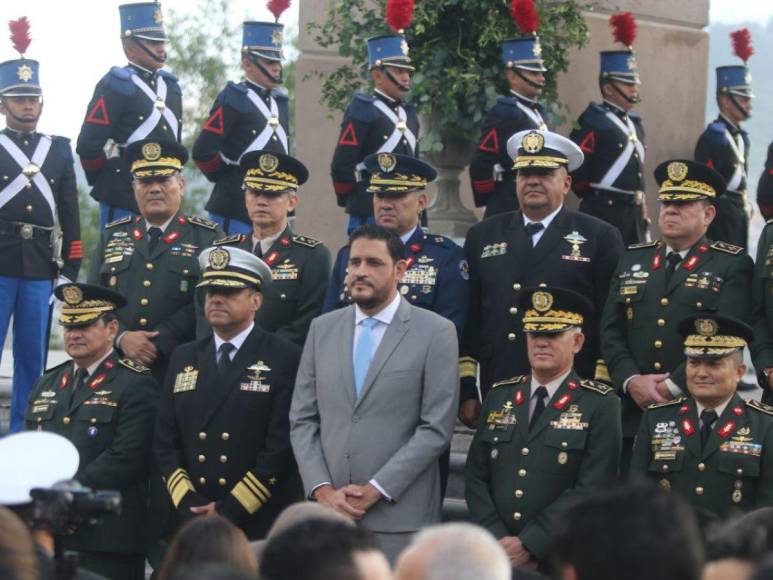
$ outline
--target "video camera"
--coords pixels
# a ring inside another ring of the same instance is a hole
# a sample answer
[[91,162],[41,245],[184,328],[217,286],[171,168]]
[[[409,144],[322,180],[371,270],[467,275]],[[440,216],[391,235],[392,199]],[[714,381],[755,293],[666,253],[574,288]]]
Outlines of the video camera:
[[46,529],[55,534],[60,535],[70,534],[77,528],[96,525],[104,515],[120,514],[121,508],[121,494],[116,491],[96,491],[85,487],[75,480],[58,483],[49,488],[35,488],[30,491],[33,502],[31,519],[33,527]]

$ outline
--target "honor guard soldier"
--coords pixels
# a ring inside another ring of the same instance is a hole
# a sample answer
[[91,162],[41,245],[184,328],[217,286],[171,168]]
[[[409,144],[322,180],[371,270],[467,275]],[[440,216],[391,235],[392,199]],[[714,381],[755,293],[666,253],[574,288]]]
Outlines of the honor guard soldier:
[[179,519],[183,522],[199,514],[217,513],[229,519],[243,530],[250,540],[262,539],[283,507],[303,498],[289,437],[289,412],[293,386],[300,357],[300,347],[263,329],[254,322],[256,311],[262,307],[262,290],[271,285],[272,273],[268,266],[252,253],[236,248],[221,246],[204,250],[199,259],[203,275],[199,284],[206,292],[205,313],[214,333],[203,339],[180,346],[173,354],[163,391],[154,441],[154,453]]
[[213,242],[214,246],[231,245],[258,255],[271,270],[272,283],[262,289],[263,307],[257,311],[255,320],[265,331],[275,333],[302,347],[312,320],[320,314],[329,280],[331,261],[330,252],[324,244],[310,237],[294,234],[289,224],[288,215],[298,204],[297,190],[308,180],[308,171],[301,162],[285,154],[256,151],[245,154],[241,162],[243,179],[242,198],[252,225],[251,234],[236,234]]
[[773,504],[773,408],[754,400],[745,401],[737,392],[737,387],[747,368],[743,361],[743,350],[752,339],[752,329],[740,320],[711,313],[701,313],[680,321],[678,331],[684,338],[687,396],[649,407],[644,413],[638,432],[630,471],[657,480],[665,490],[679,493],[697,510],[723,518]]
[[149,138],[180,141],[182,126],[182,95],[176,77],[162,69],[167,56],[165,48],[166,38],[160,2],[144,2],[119,6],[123,50],[129,62],[126,67],[113,67],[97,84],[79,135],[76,149],[88,181],[92,187],[91,196],[100,203],[100,227],[124,216],[139,213],[132,190],[129,166],[125,158],[125,148],[132,143]]
[[[25,17],[10,23],[12,41],[21,58],[0,63],[0,113],[5,119],[6,128],[0,132],[0,251],[3,257],[0,267],[0,341],[4,343],[11,318],[14,322],[13,356],[14,360],[13,386],[10,415],[10,431],[15,432],[21,429],[28,396],[33,385],[45,368],[52,282],[60,276],[67,280],[76,280],[82,256],[78,199],[72,153],[68,138],[45,135],[36,131],[43,105],[38,62],[24,57],[29,42],[29,23]],[[55,222],[61,228],[61,240],[54,235]]]
[[83,568],[112,579],[140,580],[144,579],[147,511],[147,482],[158,387],[148,369],[128,359],[120,358],[113,346],[119,327],[116,311],[127,303],[125,298],[112,290],[86,284],[66,283],[55,288],[56,297],[63,301],[59,321],[64,328],[64,348],[72,359],[46,372],[36,383],[25,414],[25,429],[53,432],[65,437],[76,446],[80,455],[80,462],[75,479],[85,486],[97,490],[113,490],[121,493],[121,515],[106,515],[97,526],[79,528],[74,534],[62,537],[63,548],[77,551]]
[[482,136],[469,168],[475,207],[486,207],[484,217],[518,209],[518,202],[515,193],[515,173],[506,147],[510,137],[523,130],[532,129],[546,130],[545,111],[537,100],[544,90],[546,69],[542,57],[542,47],[537,33],[538,17],[533,0],[515,0],[519,10],[514,10],[513,16],[520,30],[527,37],[504,40],[502,47],[505,75],[510,91],[508,95],[498,97],[495,105],[488,113],[483,123]]
[[585,337],[581,329],[593,312],[592,304],[582,295],[558,287],[539,287],[522,292],[517,303],[524,313],[522,323],[527,342],[531,373],[496,382],[485,401],[479,427],[472,442],[465,470],[465,493],[472,520],[492,533],[506,552],[514,569],[537,562],[542,570],[549,559],[553,534],[567,507],[582,494],[599,489],[608,480],[616,476],[620,452],[620,401],[610,386],[590,380],[583,380],[573,367],[575,356],[583,347]]
[[127,298],[128,304],[118,311],[119,329],[117,344],[125,356],[152,368],[155,377],[160,383],[163,379],[167,361],[174,347],[195,338],[196,321],[194,302],[194,290],[199,278],[197,255],[223,234],[214,222],[195,216],[185,216],[179,211],[186,183],[181,171],[188,158],[186,149],[175,141],[144,140],[132,143],[125,151],[124,157],[132,176],[132,184],[140,214],[137,218],[126,216],[108,224],[102,233],[99,247],[91,265],[89,281],[118,291]]
[[641,417],[641,410],[653,403],[661,403],[682,395],[685,388],[684,359],[676,324],[684,318],[698,312],[727,315],[746,320],[750,315],[752,263],[741,247],[707,239],[706,231],[716,213],[715,201],[724,191],[724,179],[711,168],[693,161],[674,160],[661,163],[654,172],[659,186],[659,226],[663,240],[629,246],[614,275],[601,323],[601,349],[606,366],[600,364],[595,378],[610,381],[623,397],[624,465],[627,469],[630,451]]
[[402,33],[368,38],[368,56],[370,72],[374,87],[374,95],[356,94],[346,111],[341,126],[341,131],[331,165],[331,172],[338,205],[345,208],[349,216],[347,230],[349,234],[364,223],[374,223],[372,194],[367,191],[368,180],[363,161],[371,153],[392,153],[418,157],[419,120],[414,106],[404,101],[410,87],[410,76],[414,68],[408,55],[409,47]]
[[[530,129],[517,134],[508,141],[508,152],[513,157],[520,211],[495,216],[472,227],[466,237],[465,252],[469,264],[470,290],[469,307],[460,347],[461,404],[460,419],[472,429],[476,426],[480,405],[475,377],[479,374],[482,399],[494,382],[530,372],[525,339],[521,327],[522,311],[515,302],[520,291],[543,283],[563,287],[582,294],[592,301],[597,312],[601,311],[607,296],[612,274],[624,249],[618,230],[605,222],[564,207],[565,198],[571,187],[570,173],[582,164],[582,153],[575,143],[555,133]],[[575,365],[580,376],[591,377],[599,354],[598,322],[593,318],[586,326],[587,342]]]
[[723,177],[727,184],[725,194],[717,200],[717,214],[708,231],[708,237],[744,247],[748,246],[749,205],[747,197],[747,187],[748,155],[750,144],[748,133],[740,127],[740,123],[750,118],[753,98],[750,73],[746,62],[753,52],[749,30],[743,29],[731,33],[735,54],[744,61],[744,65],[720,66],[716,70],[718,118],[707,127],[698,140],[695,150],[695,160],[706,164],[714,169]]
[[[399,291],[411,304],[428,309],[452,321],[460,334],[465,320],[468,297],[468,267],[462,248],[447,237],[424,232],[420,226],[420,216],[427,205],[426,186],[437,177],[437,172],[432,166],[416,158],[398,154],[383,153],[369,155],[364,161],[369,177],[368,193],[372,193],[376,223],[396,233],[405,245],[407,269],[399,285]],[[349,256],[349,245],[339,249],[325,301],[323,312],[345,307],[352,303],[346,284]]]
[[611,223],[620,230],[626,244],[645,242],[648,226],[643,172],[645,156],[644,133],[641,119],[631,111],[640,100],[638,87],[640,83],[635,55],[632,46],[635,36],[636,24],[630,12],[615,15],[610,19],[616,40],[626,45],[627,50],[602,51],[599,84],[603,100],[601,104],[591,103],[581,115],[569,137],[583,150],[585,160],[581,168],[573,174],[573,191],[581,198],[579,210]]
[[198,167],[215,186],[206,205],[212,219],[218,223],[227,234],[250,234],[253,228],[250,217],[245,209],[240,164],[244,156],[255,151],[266,151],[289,154],[289,100],[287,94],[276,87],[282,83],[282,24],[266,22],[244,22],[241,63],[247,79],[239,83],[229,82],[218,96],[204,125],[193,147],[192,156]]
[[755,338],[750,347],[753,363],[758,375],[758,382],[763,391],[761,400],[765,403],[773,403],[773,353],[773,220],[769,220],[763,230],[757,246],[757,254],[754,269],[754,275],[752,287],[752,318]]

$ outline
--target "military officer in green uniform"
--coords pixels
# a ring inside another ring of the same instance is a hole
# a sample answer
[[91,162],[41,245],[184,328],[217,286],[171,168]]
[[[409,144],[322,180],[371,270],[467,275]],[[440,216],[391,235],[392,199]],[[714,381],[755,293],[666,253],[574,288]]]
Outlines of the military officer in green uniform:
[[773,351],[773,218],[766,223],[758,243],[752,288],[753,319],[754,325],[754,339],[750,346],[751,353],[754,366],[757,371],[759,384],[763,389],[762,401],[769,404],[773,401]]
[[265,288],[263,294],[264,306],[256,313],[256,321],[266,331],[276,333],[302,347],[312,319],[320,314],[325,297],[331,270],[330,252],[323,243],[308,236],[294,234],[289,224],[288,215],[298,204],[297,188],[308,180],[308,170],[300,161],[279,152],[255,151],[244,155],[240,163],[243,176],[244,201],[252,226],[252,234],[239,234],[216,240],[213,245],[232,245],[256,254],[271,268],[273,283]]
[[715,200],[724,193],[724,180],[711,168],[693,161],[674,160],[661,163],[654,172],[659,188],[659,225],[662,241],[631,245],[623,256],[613,277],[601,322],[601,349],[605,364],[597,368],[596,379],[610,381],[623,398],[623,469],[627,469],[634,437],[641,418],[641,411],[654,403],[662,403],[682,395],[685,391],[684,359],[677,327],[679,321],[697,312],[728,315],[745,320],[750,315],[752,263],[741,247],[706,238],[706,230],[716,214]]
[[566,289],[545,286],[522,291],[518,304],[523,314],[523,330],[526,334],[531,375],[518,376],[495,383],[484,402],[479,426],[471,446],[465,471],[466,497],[472,520],[490,531],[499,540],[515,568],[535,562],[544,568],[549,555],[553,532],[567,505],[580,494],[598,487],[617,473],[620,453],[620,401],[610,386],[591,380],[583,380],[573,369],[575,355],[582,349],[585,339],[581,328],[592,314],[593,306],[584,296]]
[[199,258],[203,273],[200,285],[206,294],[205,314],[214,332],[197,341],[181,345],[173,353],[162,395],[153,449],[180,522],[211,513],[219,513],[240,527],[251,540],[263,537],[280,511],[303,496],[290,442],[289,410],[301,349],[283,337],[267,332],[255,323],[255,311],[261,308],[263,291],[273,284],[270,268],[252,253],[236,248],[224,246],[206,249]]
[[80,463],[75,478],[87,488],[120,491],[122,504],[121,514],[105,516],[97,526],[79,528],[74,534],[63,538],[63,548],[78,551],[81,567],[112,579],[142,580],[144,576],[144,553],[146,546],[146,487],[152,434],[156,408],[157,386],[148,369],[129,359],[120,358],[113,346],[119,327],[116,311],[127,303],[123,296],[106,288],[84,284],[66,283],[55,288],[55,296],[63,301],[59,322],[64,328],[64,348],[72,359],[46,372],[35,384],[25,413],[25,429],[47,431],[64,436],[78,448]]
[[630,471],[656,479],[664,489],[678,492],[697,509],[723,518],[742,512],[773,505],[773,408],[754,400],[746,401],[735,391],[746,370],[743,360],[743,350],[752,339],[752,328],[736,319],[711,313],[700,313],[681,321],[678,329],[684,340],[684,352],[686,359],[686,384],[689,396],[652,406],[644,413],[634,448]]
[[142,140],[127,146],[124,154],[132,173],[132,185],[141,214],[135,218],[128,216],[112,222],[105,227],[89,273],[89,282],[116,290],[127,298],[128,304],[118,311],[119,331],[116,344],[125,356],[151,368],[158,383],[162,381],[168,358],[174,347],[195,337],[196,322],[193,298],[199,275],[197,259],[200,252],[224,234],[214,222],[195,216],[185,216],[179,211],[186,182],[181,171],[189,155],[183,146],[173,141]]

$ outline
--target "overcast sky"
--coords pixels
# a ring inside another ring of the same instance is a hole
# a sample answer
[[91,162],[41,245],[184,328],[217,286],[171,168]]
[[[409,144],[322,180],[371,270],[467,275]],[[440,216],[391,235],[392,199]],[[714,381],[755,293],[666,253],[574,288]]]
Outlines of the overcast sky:
[[[111,66],[125,64],[119,40],[118,0],[2,0],[0,6],[0,61],[18,57],[7,39],[7,21],[25,15],[30,19],[32,40],[27,56],[41,61],[41,77],[46,99],[44,113],[39,127],[40,131],[76,138],[95,84]],[[773,16],[773,3],[769,0],[711,0],[711,20],[730,23],[753,21],[765,23]],[[274,19],[265,7],[265,1],[229,0],[229,15],[235,25],[246,19],[269,20]],[[207,4],[206,0],[163,0],[164,12],[198,10]],[[322,0],[293,0],[291,7],[282,17],[282,23],[297,30],[299,2],[314,2]]]

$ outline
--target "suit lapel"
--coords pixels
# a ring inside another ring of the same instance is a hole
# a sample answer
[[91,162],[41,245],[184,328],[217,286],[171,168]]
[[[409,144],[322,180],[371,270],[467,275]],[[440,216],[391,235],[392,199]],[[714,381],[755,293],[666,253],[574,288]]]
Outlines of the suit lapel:
[[[736,393],[728,403],[721,416],[716,420],[709,436],[703,449],[702,458],[705,459],[714,453],[724,441],[729,440],[730,436],[739,429],[747,425],[748,420],[744,411],[745,403],[741,397]],[[737,409],[742,410],[739,416]]]
[[144,219],[140,219],[132,224],[131,232],[130,234],[134,242],[134,247],[136,252],[143,256],[144,260],[148,260],[150,255],[149,246],[149,242]]
[[195,367],[198,372],[196,383],[195,398],[195,412],[200,429],[210,418],[210,410],[216,395],[217,373],[213,335],[211,334],[200,341],[196,351],[196,356]]
[[682,405],[678,417],[678,428],[687,449],[697,458],[701,458],[701,443],[698,417],[697,416],[697,407],[694,399],[690,398],[688,402]]
[[410,305],[405,300],[401,298],[397,312],[388,327],[375,353],[371,362],[355,407],[364,399],[384,365],[407,332],[409,327],[410,313]]
[[548,254],[554,252],[555,248],[561,242],[561,237],[565,231],[566,210],[564,206],[554,218],[541,237],[532,252],[532,258],[531,263],[538,264],[545,259]]
[[[572,371],[569,374],[546,404],[546,408],[537,420],[534,428],[529,430],[529,441],[533,440],[542,431],[553,421],[557,419],[561,413],[566,412],[570,405],[580,399],[580,393],[579,389],[569,389],[568,385],[570,381],[579,381],[578,377]],[[528,413],[527,415],[527,425],[528,423]]]
[[529,379],[526,383],[522,384],[516,391],[514,403],[515,405],[516,425],[519,431],[522,440],[527,441],[529,437],[529,431],[528,427],[529,419],[529,403],[531,395],[531,380]]
[[[93,396],[95,392],[99,390],[112,379],[117,362],[117,358],[114,351],[111,355],[106,358],[84,382],[73,395],[69,408],[67,412],[69,416],[81,405]],[[71,385],[73,379],[70,379]]]
[[[685,257],[680,263],[671,277],[666,289],[666,293],[670,293],[676,288],[683,283],[687,276],[701,268],[711,260],[711,256],[704,250],[708,248],[705,237],[692,247]],[[668,265],[664,258],[663,263],[664,270]]]
[[282,263],[289,256],[291,247],[292,231],[288,225],[282,233],[272,244],[268,251],[264,255],[263,259],[272,269],[277,265]]
[[342,315],[339,321],[340,326],[338,332],[338,366],[340,370],[342,378],[342,384],[351,406],[355,406],[355,390],[353,370],[353,351],[355,316],[355,306],[351,305],[342,311]]

